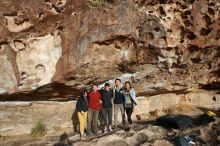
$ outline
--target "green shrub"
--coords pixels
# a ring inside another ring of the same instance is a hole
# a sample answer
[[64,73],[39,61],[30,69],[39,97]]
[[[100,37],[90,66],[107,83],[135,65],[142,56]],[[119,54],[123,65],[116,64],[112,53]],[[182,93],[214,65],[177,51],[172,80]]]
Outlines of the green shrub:
[[43,121],[42,120],[38,120],[38,121],[35,126],[31,129],[31,131],[30,135],[33,137],[38,137],[43,136],[46,132],[46,127]]

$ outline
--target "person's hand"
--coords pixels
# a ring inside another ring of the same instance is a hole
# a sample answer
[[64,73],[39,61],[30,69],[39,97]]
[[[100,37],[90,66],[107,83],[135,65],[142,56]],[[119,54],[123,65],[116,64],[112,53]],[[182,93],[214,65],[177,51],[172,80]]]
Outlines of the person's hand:
[[100,99],[100,104],[102,104],[102,101]]
[[83,113],[85,112],[81,111],[81,115],[85,114]]

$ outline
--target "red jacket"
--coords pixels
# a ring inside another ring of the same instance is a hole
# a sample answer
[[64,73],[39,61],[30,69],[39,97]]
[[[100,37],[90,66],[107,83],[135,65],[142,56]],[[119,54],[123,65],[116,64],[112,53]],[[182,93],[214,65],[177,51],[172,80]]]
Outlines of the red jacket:
[[102,97],[100,92],[99,91],[95,92],[91,91],[93,92],[89,92],[88,95],[89,108],[96,110],[99,110],[101,108],[101,104],[100,101],[101,97]]

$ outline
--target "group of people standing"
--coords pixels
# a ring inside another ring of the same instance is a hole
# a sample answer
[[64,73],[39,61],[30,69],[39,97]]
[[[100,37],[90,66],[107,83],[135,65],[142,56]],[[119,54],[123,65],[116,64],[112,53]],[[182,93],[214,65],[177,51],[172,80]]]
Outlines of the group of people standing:
[[[116,80],[115,78],[115,85],[112,89],[109,84],[110,83],[105,83],[104,87],[100,90],[98,90],[98,85],[94,84],[92,86],[92,91],[88,92],[85,90],[83,91],[81,96],[80,97],[77,101],[76,108],[80,126],[80,130],[81,138],[85,138],[84,131],[85,131],[85,127],[87,124],[87,135],[91,135],[92,133],[97,134],[98,130],[98,123],[99,113],[101,113],[103,117],[104,121],[103,132],[105,133],[109,131],[113,131],[113,125],[114,127],[115,128],[119,128],[118,119],[119,110],[121,112],[122,124],[122,128],[125,129],[126,123],[125,117],[125,113],[126,113],[129,125],[128,126],[129,130],[131,127],[132,121],[131,116],[134,111],[136,104],[137,106],[136,96],[134,88],[132,88],[131,83],[128,81],[125,82],[124,86],[122,86],[121,81],[118,77]],[[113,124],[112,115],[114,115],[114,124]]]

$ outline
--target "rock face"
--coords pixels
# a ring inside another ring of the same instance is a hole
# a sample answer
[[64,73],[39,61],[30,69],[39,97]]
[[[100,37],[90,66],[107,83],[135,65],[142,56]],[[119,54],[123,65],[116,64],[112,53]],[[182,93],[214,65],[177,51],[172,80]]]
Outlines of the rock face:
[[42,121],[45,125],[46,129],[47,133],[56,132],[62,129],[71,129],[72,132],[73,130],[73,122],[75,126],[77,122],[77,120],[75,110],[75,102],[71,101],[67,102],[63,102],[49,101],[51,102],[46,101],[44,101],[39,102],[18,102],[14,103],[8,102],[1,102],[0,105],[1,105],[0,109],[1,111],[0,116],[1,118],[0,123],[0,136],[4,136],[27,135],[30,134],[32,128],[36,125],[38,121]]
[[[108,1],[101,5],[92,8],[90,3],[86,0],[81,1],[73,0],[42,0],[33,2],[25,0],[11,1],[13,0],[5,0],[0,2],[1,6],[0,14],[0,57],[1,63],[0,70],[1,74],[0,81],[0,95],[8,94],[16,96],[21,95],[17,93],[36,93],[45,94],[46,98],[54,96],[57,97],[73,94],[70,90],[77,91],[81,88],[94,82],[102,83],[108,80],[128,74],[130,79],[134,84],[139,95],[157,94],[163,92],[188,91],[198,88],[213,89],[219,89],[220,25],[220,13],[218,0],[184,0],[180,1],[166,0],[161,1],[143,0],[120,0]],[[55,85],[59,84],[59,89]],[[77,95],[79,92],[73,92]],[[49,90],[51,94],[47,94]]]
[[[77,128],[79,123],[77,116],[77,112],[75,109],[76,101],[61,102],[55,101],[30,101],[26,102],[0,102],[0,135],[3,136],[28,135],[33,127],[35,127],[36,123],[41,120],[45,123],[46,129],[47,134],[55,133],[61,130],[66,130],[78,132]],[[220,106],[220,95],[215,92],[208,92],[203,90],[201,91],[192,92],[188,94],[181,94],[177,95],[172,93],[147,97],[139,97],[135,112],[132,114],[132,118],[135,123],[142,122],[162,115],[169,114],[175,114],[179,113],[186,114],[193,116],[203,113],[200,109],[200,107],[211,109],[218,109]],[[136,119],[138,114],[142,119]],[[127,143],[137,142],[131,140]],[[119,114],[119,120],[121,117]],[[215,100],[212,98],[215,97]],[[102,120],[99,121],[102,123]]]

